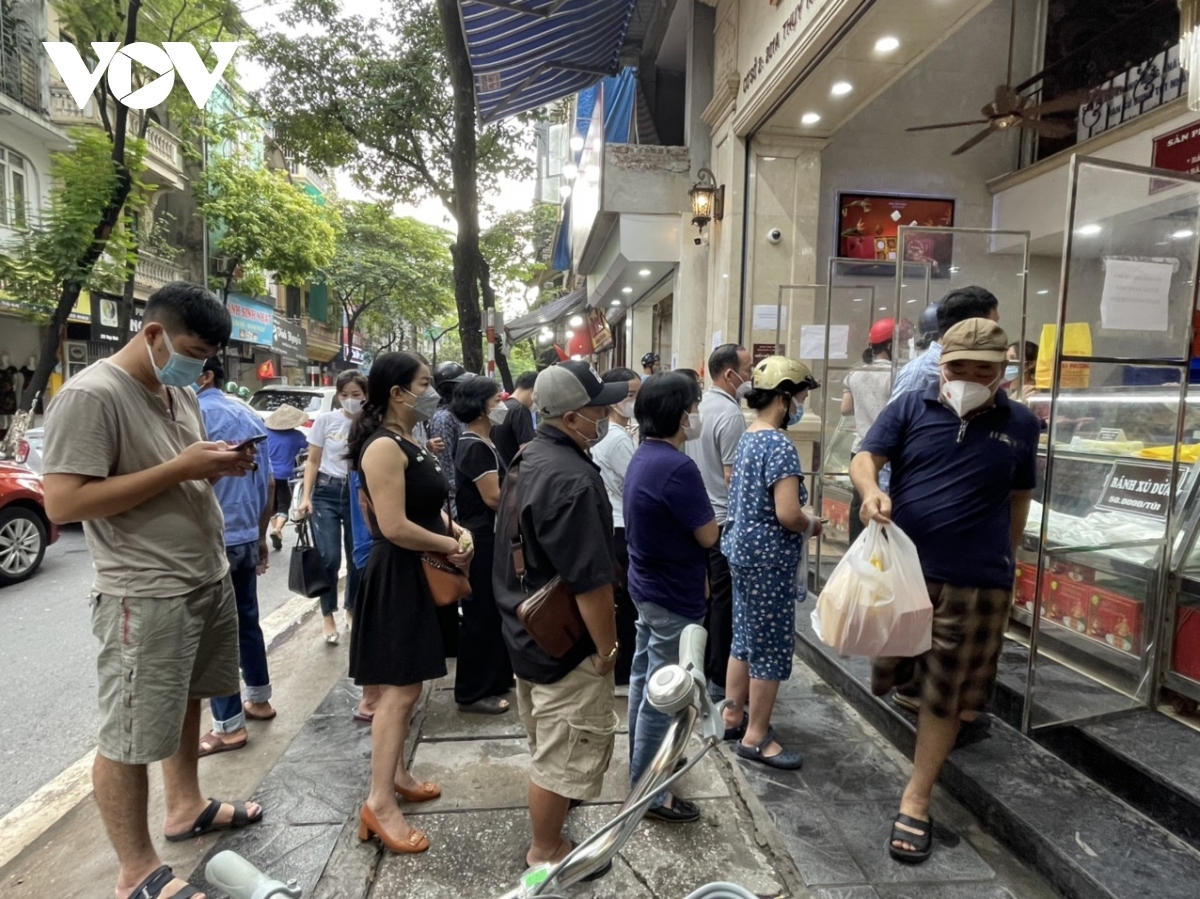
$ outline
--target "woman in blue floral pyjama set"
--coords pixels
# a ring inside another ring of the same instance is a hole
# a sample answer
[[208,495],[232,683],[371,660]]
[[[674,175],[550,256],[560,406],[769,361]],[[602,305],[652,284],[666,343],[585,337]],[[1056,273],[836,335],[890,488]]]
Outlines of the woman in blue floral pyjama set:
[[738,443],[730,489],[727,521],[720,546],[729,563],[733,582],[733,641],[727,677],[727,697],[733,704],[726,712],[727,738],[741,738],[736,750],[740,756],[782,769],[798,769],[803,761],[799,753],[786,751],[777,743],[770,720],[780,682],[790,678],[794,645],[794,605],[805,598],[806,541],[820,533],[820,521],[802,511],[808,499],[797,449],[784,430],[801,419],[808,391],[819,386],[803,363],[783,357],[770,357],[756,365],[748,405],[759,414]]

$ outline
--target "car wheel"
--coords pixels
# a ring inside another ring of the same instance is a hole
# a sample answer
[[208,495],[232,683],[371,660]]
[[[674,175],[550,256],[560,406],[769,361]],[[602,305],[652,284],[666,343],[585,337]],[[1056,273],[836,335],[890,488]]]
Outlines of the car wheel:
[[47,544],[46,528],[36,512],[26,508],[14,507],[0,511],[0,586],[16,584],[30,577],[40,565],[44,556]]

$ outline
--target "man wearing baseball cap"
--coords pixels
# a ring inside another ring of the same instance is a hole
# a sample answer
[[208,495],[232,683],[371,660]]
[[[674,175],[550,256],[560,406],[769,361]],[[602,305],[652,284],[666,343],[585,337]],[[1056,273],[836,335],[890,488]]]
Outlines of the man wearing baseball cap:
[[[898,861],[923,862],[932,851],[931,790],[964,722],[974,721],[990,695],[1009,611],[1017,547],[1024,530],[1035,481],[1035,461],[1040,429],[1036,417],[1001,391],[1008,339],[998,323],[974,317],[951,327],[942,337],[939,382],[896,399],[883,410],[850,465],[851,479],[863,498],[861,520],[899,525],[915,542],[934,609],[931,650],[914,659],[884,658],[872,660],[872,689],[878,696],[914,681],[920,687],[915,763],[889,841],[889,851]],[[878,488],[879,471],[891,462],[890,496]]]
[[[525,857],[528,864],[561,860],[573,847],[562,831],[572,800],[597,799],[612,755],[616,726],[614,668],[618,650],[614,609],[613,515],[600,472],[587,451],[602,439],[608,427],[608,407],[627,398],[628,382],[605,383],[586,361],[567,361],[541,371],[536,378],[533,400],[540,424],[534,439],[515,456],[502,492],[497,523],[497,548],[492,580],[517,683],[518,709],[528,735],[532,760],[529,799],[533,838]],[[555,659],[536,644],[517,617],[518,606],[557,575],[576,599],[586,631],[567,653]],[[524,579],[517,576],[514,555],[508,548],[519,533],[526,571]]]

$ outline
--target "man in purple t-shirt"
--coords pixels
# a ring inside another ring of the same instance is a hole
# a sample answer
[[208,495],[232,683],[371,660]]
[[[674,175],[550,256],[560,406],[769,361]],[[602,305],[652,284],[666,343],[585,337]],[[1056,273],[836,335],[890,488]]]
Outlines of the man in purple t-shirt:
[[[635,453],[626,472],[622,496],[629,559],[628,590],[638,609],[637,638],[629,688],[629,741],[631,749],[631,781],[637,784],[667,732],[668,718],[645,701],[645,687],[650,676],[662,666],[678,662],[679,638],[686,625],[703,623],[706,612],[707,549],[718,541],[719,529],[697,465],[682,450],[684,442],[701,436],[701,422],[698,407],[701,397],[699,385],[687,375],[676,372],[649,376],[638,392],[634,411],[643,441]],[[662,821],[681,823],[698,820],[700,813],[697,805],[663,790],[647,814]]]

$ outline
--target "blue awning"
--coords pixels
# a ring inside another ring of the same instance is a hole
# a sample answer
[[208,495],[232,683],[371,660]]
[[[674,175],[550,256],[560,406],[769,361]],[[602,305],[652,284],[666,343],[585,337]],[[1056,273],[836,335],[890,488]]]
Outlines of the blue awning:
[[637,0],[459,0],[462,25],[474,77],[480,121],[485,124],[538,107],[580,91],[618,71],[620,55]]

